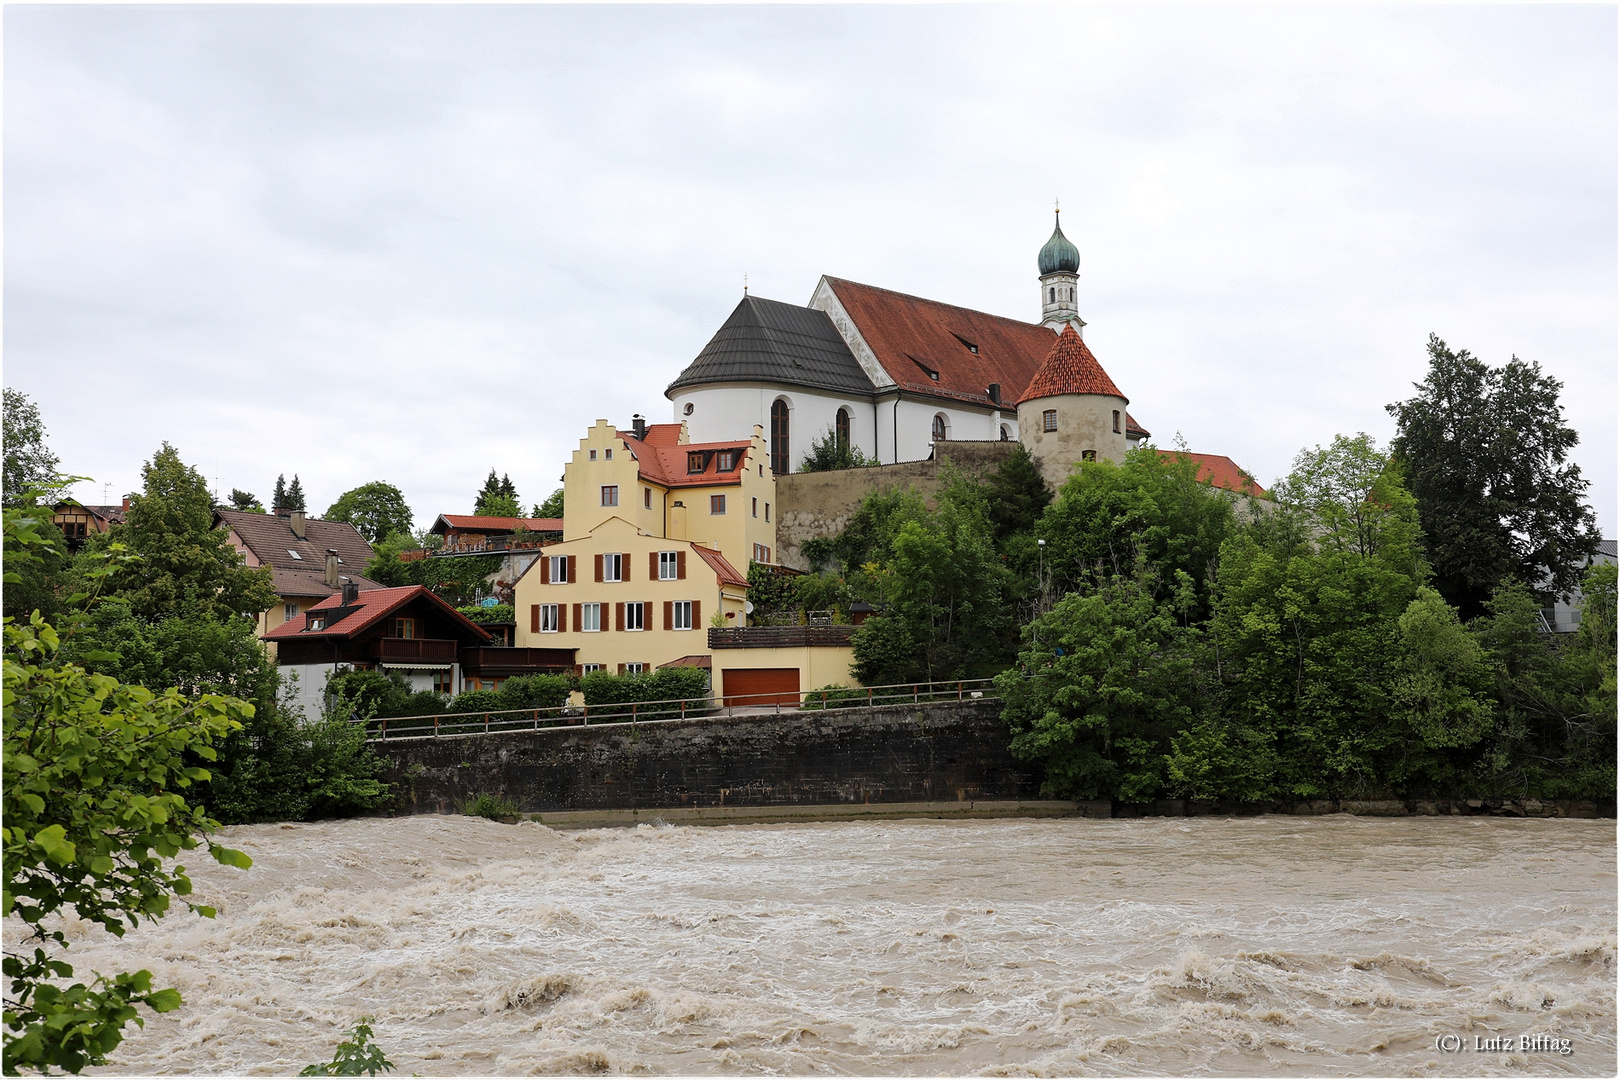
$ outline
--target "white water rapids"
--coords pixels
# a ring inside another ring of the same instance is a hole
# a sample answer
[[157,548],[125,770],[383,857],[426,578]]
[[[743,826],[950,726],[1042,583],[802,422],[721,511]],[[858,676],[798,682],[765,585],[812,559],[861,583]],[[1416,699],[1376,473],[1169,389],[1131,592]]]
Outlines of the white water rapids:
[[[244,873],[192,856],[198,899],[221,909],[213,922],[179,911],[118,941],[85,923],[70,924],[77,972],[152,969],[156,985],[180,988],[186,1006],[134,1029],[105,1073],[289,1074],[330,1056],[342,1030],[366,1014],[400,1074],[678,1073],[1055,1074],[1615,1075],[1616,1067],[1616,831],[1615,821],[1355,818],[912,821],[575,831],[433,816],[226,829],[224,839],[256,860]],[[1519,1036],[1567,1038],[1571,1053],[1516,1049]],[[1490,1037],[1515,1039],[1513,1052],[1472,1049]]]

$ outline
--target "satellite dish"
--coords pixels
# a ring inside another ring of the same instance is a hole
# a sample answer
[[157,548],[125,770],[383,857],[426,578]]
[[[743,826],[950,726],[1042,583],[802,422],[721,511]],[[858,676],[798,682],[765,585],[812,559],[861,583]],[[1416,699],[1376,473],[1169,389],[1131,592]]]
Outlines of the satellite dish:
[[755,609],[753,602],[748,600],[745,600],[744,610],[745,614],[752,614]]

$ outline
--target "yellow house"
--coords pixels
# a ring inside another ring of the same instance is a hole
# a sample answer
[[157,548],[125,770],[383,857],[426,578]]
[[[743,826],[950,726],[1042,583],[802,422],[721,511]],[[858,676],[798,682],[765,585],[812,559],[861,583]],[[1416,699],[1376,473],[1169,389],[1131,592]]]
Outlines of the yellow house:
[[[647,425],[638,419],[630,432],[599,419],[589,430],[565,469],[564,540],[549,546],[514,585],[518,646],[575,648],[579,672],[633,673],[676,664],[711,668],[710,627],[744,628],[748,568],[751,562],[773,562],[776,512],[775,480],[763,431],[757,425],[749,439],[691,444],[684,424]],[[849,649],[766,649],[758,655],[780,669],[775,685],[809,688],[811,678],[848,682]],[[730,652],[738,669],[759,666],[740,652]]]

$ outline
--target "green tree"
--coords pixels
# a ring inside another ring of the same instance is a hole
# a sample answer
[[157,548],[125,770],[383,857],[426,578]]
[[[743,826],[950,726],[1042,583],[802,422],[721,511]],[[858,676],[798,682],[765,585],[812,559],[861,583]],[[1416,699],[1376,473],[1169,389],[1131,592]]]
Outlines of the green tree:
[[[9,935],[5,954],[4,1071],[63,1069],[74,1073],[106,1062],[128,1022],[143,1023],[137,1004],[164,1013],[183,1004],[176,990],[153,990],[151,972],[120,973],[62,986],[75,970],[64,958],[66,935],[54,924],[67,911],[114,934],[167,913],[173,896],[208,918],[212,909],[183,900],[192,890],[184,866],[166,861],[203,845],[223,864],[247,868],[252,860],[207,838],[219,824],[185,799],[186,789],[209,778],[209,772],[191,762],[215,757],[214,745],[252,715],[252,705],[213,694],[189,701],[173,689],[159,695],[61,661],[57,630],[36,613],[26,624],[7,617],[4,626],[4,732],[3,771],[4,917],[17,919],[28,933],[19,941]],[[7,510],[4,531],[17,540],[5,574],[8,585],[17,565],[48,544],[31,522]]]
[[400,557],[403,552],[417,549],[417,544],[411,535],[404,533],[395,533],[373,544],[373,556],[364,571],[364,576],[386,587],[397,587],[421,583],[419,569],[416,563],[402,561]]
[[60,460],[45,444],[46,431],[37,407],[25,394],[6,386],[3,392],[3,506],[15,506],[25,500],[27,490],[51,486]]
[[534,507],[532,516],[538,518],[560,519],[564,517],[565,502],[563,488],[556,488],[544,502]]
[[1567,425],[1559,398],[1563,384],[1514,356],[1506,366],[1493,368],[1465,351],[1454,351],[1432,333],[1428,341],[1429,371],[1413,398],[1386,406],[1398,426],[1392,449],[1405,464],[1437,590],[1468,619],[1481,614],[1496,585],[1511,577],[1558,595],[1570,593],[1599,539],[1592,510],[1583,500],[1588,484],[1567,455],[1578,443],[1578,434]]
[[233,488],[230,497],[232,508],[238,511],[265,514],[265,509],[258,501],[257,497],[252,493]]
[[858,448],[838,436],[834,429],[830,426],[823,435],[812,441],[810,451],[801,462],[800,472],[826,471],[862,467],[879,464],[876,460],[868,457]]
[[409,534],[413,526],[412,513],[399,488],[381,481],[374,481],[345,492],[327,509],[324,516],[326,520],[345,522],[352,525],[373,544],[397,533]]
[[117,534],[139,561],[120,568],[111,581],[115,590],[126,599],[135,615],[151,618],[209,613],[223,619],[236,615],[257,615],[277,601],[268,567],[249,568],[229,541],[225,530],[213,528],[213,502],[203,477],[195,468],[185,465],[173,447],[166,443],[143,468],[144,493],[133,496],[125,524]]
[[[1027,627],[1019,666],[996,676],[1015,756],[1045,765],[1044,795],[1066,798],[1116,798],[1135,803],[1157,797],[1167,784],[1167,756],[1174,735],[1192,725],[1196,711],[1210,702],[1195,660],[1201,635],[1184,620],[1196,603],[1192,580],[1182,571],[1170,591],[1151,579],[1155,573],[1142,559],[1131,576],[1118,576],[1068,595]],[[1156,594],[1171,591],[1171,601],[1158,600]]]
[[492,467],[483,487],[476,497],[474,515],[501,517],[521,517],[521,502],[509,477],[503,474],[498,480],[495,471]]
[[285,482],[284,474],[278,474],[274,488],[271,507],[272,511],[278,512],[288,507],[287,498],[287,488]]
[[1044,568],[1049,588],[1058,594],[1133,574],[1138,555],[1155,571],[1147,580],[1170,589],[1183,573],[1195,583],[1202,611],[1207,610],[1209,579],[1220,548],[1234,528],[1234,498],[1197,479],[1196,465],[1186,456],[1165,456],[1150,447],[1129,451],[1122,465],[1106,460],[1080,463],[1036,527],[1036,536],[1046,541]]
[[1007,458],[984,482],[994,538],[999,545],[1012,535],[1032,533],[1037,522],[1054,497],[1033,457],[1021,443],[1013,443]]
[[284,507],[289,510],[306,511],[305,498],[299,476],[295,473],[292,482],[286,489]]

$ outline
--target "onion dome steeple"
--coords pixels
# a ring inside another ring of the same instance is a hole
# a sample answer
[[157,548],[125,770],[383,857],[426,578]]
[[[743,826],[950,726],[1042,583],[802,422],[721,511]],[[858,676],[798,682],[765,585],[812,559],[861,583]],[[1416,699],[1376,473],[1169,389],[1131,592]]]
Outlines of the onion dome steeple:
[[1039,252],[1038,263],[1041,284],[1042,324],[1054,330],[1062,329],[1066,325],[1074,325],[1077,330],[1085,325],[1078,312],[1076,297],[1080,258],[1077,247],[1065,237],[1056,216],[1061,212],[1055,209],[1054,232]]

